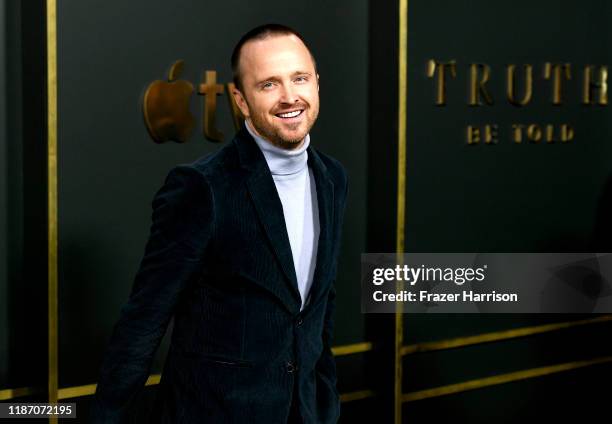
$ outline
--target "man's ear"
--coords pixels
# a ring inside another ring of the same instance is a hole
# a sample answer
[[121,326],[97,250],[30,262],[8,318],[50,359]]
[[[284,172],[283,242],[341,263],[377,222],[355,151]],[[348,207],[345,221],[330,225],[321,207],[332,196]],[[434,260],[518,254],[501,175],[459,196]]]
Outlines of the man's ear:
[[245,118],[249,118],[249,111],[247,103],[241,91],[234,87],[232,91],[232,94],[234,98],[236,104]]
[[319,83],[320,77],[319,79],[319,75],[318,73],[316,74],[317,78],[317,90],[319,91],[320,86]]

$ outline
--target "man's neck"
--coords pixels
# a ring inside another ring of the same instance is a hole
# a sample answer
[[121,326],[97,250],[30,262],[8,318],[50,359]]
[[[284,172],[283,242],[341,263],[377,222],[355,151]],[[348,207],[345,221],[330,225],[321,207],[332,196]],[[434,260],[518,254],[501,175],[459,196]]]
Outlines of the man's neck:
[[283,149],[275,145],[264,139],[252,130],[248,123],[246,128],[253,138],[261,150],[264,156],[270,170],[273,176],[294,175],[302,171],[307,167],[308,155],[307,149],[310,143],[310,138],[309,134],[306,135],[300,148],[291,150]]

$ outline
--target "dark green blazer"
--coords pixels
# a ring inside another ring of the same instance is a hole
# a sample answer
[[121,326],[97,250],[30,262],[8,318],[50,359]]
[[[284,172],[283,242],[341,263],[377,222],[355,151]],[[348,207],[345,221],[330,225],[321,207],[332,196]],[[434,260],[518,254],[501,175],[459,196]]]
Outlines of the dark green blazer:
[[133,399],[142,388],[150,372],[151,360],[172,317],[174,322],[170,349],[164,366],[152,420],[168,423],[237,423],[286,424],[292,401],[305,424],[336,423],[340,407],[336,383],[336,370],[331,348],[338,252],[348,187],[346,171],[338,161],[308,146],[308,165],[314,173],[319,210],[320,232],[314,277],[308,303],[300,313],[301,301],[281,202],[263,154],[244,126],[233,140],[218,151],[191,164],[178,166],[171,170],[163,186],[154,198],[151,233],[130,296],[115,327],[102,365],[92,413],[93,422],[120,422],[126,417]]

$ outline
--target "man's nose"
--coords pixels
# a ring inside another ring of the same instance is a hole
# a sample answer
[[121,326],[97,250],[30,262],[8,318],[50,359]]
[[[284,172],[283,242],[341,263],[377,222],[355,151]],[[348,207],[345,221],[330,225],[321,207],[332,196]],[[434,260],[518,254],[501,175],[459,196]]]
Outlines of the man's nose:
[[282,103],[292,104],[297,102],[298,98],[297,94],[294,89],[295,88],[290,85],[284,84],[282,87],[281,99],[280,99]]

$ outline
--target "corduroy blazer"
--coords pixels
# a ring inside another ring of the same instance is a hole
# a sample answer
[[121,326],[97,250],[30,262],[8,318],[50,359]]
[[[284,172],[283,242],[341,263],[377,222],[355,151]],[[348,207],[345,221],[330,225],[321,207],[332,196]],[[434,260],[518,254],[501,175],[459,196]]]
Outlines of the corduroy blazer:
[[307,303],[302,311],[295,270],[281,203],[273,179],[262,152],[243,125],[234,139],[216,152],[187,165],[180,165],[172,169],[154,198],[151,231],[128,301],[123,307],[103,359],[91,416],[94,422],[111,423],[125,420],[135,397],[142,389],[149,375],[152,358],[172,317],[174,322],[170,348],[164,366],[151,419],[157,423],[237,423],[286,424],[293,401],[305,424],[336,423],[340,411],[335,362],[331,351],[337,263],[348,185],[346,170],[338,161],[308,146],[308,164],[314,174],[318,202],[320,229],[314,277]]

